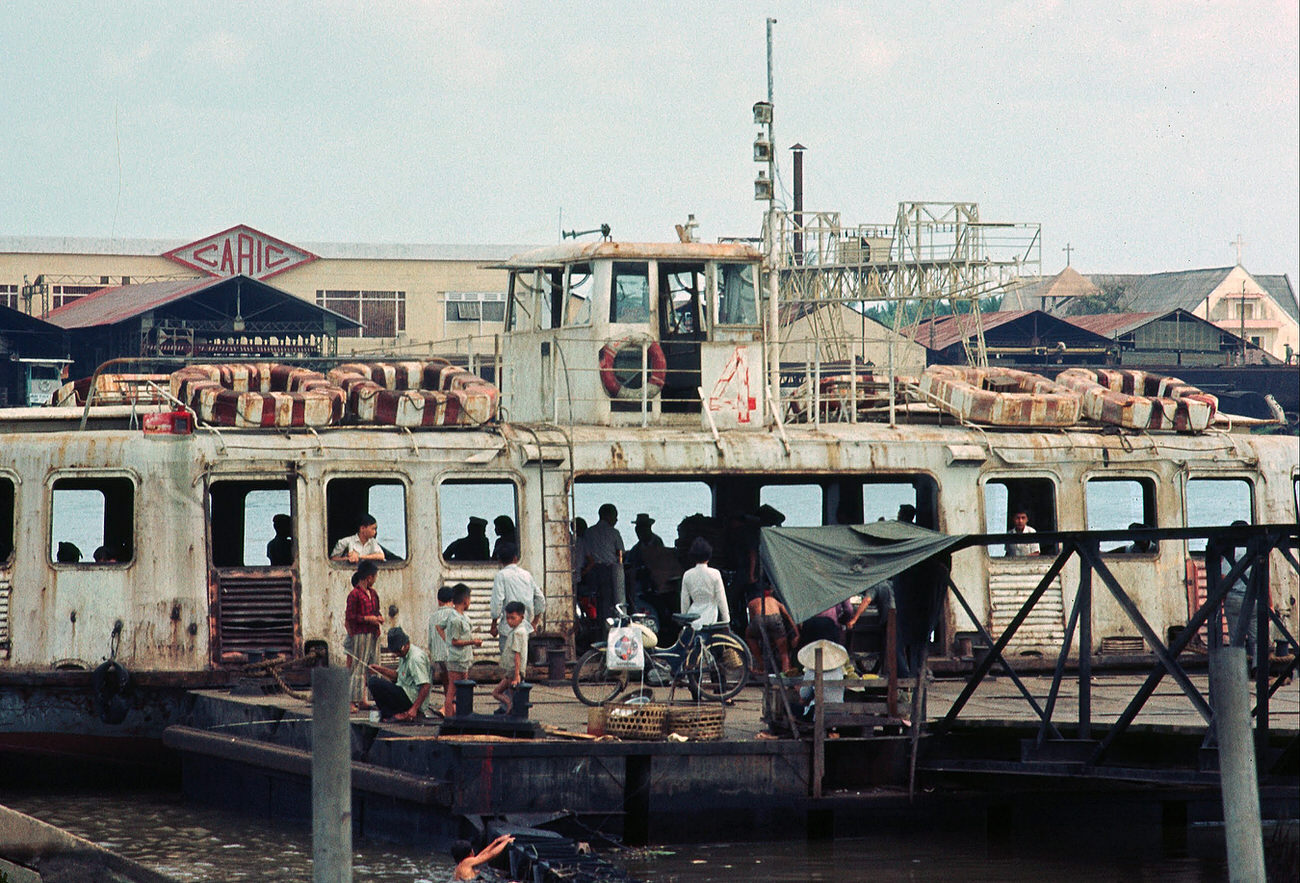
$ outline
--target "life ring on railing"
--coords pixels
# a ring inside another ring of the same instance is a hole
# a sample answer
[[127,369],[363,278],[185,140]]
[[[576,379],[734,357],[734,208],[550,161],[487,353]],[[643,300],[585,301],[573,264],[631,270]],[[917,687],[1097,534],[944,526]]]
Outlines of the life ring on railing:
[[[621,352],[635,350],[638,354],[642,343],[628,337],[605,345],[599,352],[600,377],[604,389],[611,398],[639,398],[641,394],[640,385],[641,369],[639,365],[634,372],[627,373],[625,379],[621,379],[615,367],[616,359]],[[649,363],[646,396],[652,398],[660,394],[666,381],[667,367],[665,355],[659,342],[650,341],[645,352]]]

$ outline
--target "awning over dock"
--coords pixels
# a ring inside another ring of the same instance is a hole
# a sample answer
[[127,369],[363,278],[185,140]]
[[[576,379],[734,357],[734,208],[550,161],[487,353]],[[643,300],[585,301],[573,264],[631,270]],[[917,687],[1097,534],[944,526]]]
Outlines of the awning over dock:
[[861,525],[837,525],[817,527],[763,528],[760,535],[760,554],[763,565],[796,621],[802,621],[821,612],[954,546],[964,539],[898,521],[884,521]]

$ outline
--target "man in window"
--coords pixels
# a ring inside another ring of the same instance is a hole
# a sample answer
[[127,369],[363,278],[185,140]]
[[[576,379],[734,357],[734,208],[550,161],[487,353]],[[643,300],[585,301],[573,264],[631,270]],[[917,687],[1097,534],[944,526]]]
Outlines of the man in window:
[[377,540],[377,521],[371,514],[364,514],[358,518],[357,533],[339,540],[331,552],[331,559],[355,564],[362,560],[384,561],[385,557],[384,551]]
[[288,566],[293,564],[292,518],[287,514],[281,513],[274,516],[272,522],[275,535],[267,544],[266,552],[269,563],[273,566]]
[[[1018,557],[1033,556],[1039,553],[1038,543],[1033,542],[1013,542],[1005,544],[1006,557]],[[1028,513],[1022,509],[1013,513],[1011,534],[1035,534],[1035,529],[1028,524]]]
[[490,560],[488,539],[486,535],[487,520],[477,516],[470,516],[468,523],[466,536],[453,541],[443,552],[444,559],[448,561],[486,561]]

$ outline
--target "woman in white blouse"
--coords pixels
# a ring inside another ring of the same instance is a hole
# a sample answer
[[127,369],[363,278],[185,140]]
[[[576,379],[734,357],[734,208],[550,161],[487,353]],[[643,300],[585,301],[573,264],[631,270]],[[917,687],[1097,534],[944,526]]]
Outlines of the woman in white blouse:
[[707,566],[713,550],[710,545],[703,537],[697,537],[689,548],[689,557],[696,564],[681,577],[681,608],[684,613],[698,614],[699,618],[693,623],[696,628],[722,623],[729,623],[731,617],[727,602],[725,588],[721,574],[718,570]]

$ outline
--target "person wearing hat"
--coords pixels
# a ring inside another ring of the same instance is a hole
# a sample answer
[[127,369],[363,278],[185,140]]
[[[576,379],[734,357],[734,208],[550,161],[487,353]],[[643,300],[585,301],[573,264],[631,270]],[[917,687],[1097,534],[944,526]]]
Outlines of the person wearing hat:
[[467,535],[454,541],[444,550],[443,556],[446,561],[490,561],[489,544],[486,534],[487,520],[477,516],[470,516],[467,527]]
[[628,596],[629,609],[636,609],[637,598],[646,598],[650,593],[650,576],[646,552],[664,548],[663,540],[650,529],[656,520],[645,513],[639,513],[634,521],[634,530],[638,540],[625,556],[625,567],[630,579],[624,581],[629,588]]
[[494,531],[496,538],[492,550],[492,560],[498,560],[500,551],[504,543],[509,543],[518,546],[517,531],[513,519],[506,515],[499,515],[493,521]]
[[376,664],[369,667],[376,673],[369,678],[368,685],[382,720],[415,721],[428,703],[432,686],[431,670],[427,652],[411,644],[403,629],[395,627],[388,631],[387,642],[388,651],[401,657],[397,670]]
[[366,668],[377,660],[377,644],[383,621],[379,599],[374,587],[378,569],[373,561],[362,560],[351,578],[352,589],[346,599],[345,614],[345,637],[344,648],[348,655],[348,665],[351,670],[350,685],[351,710],[355,712],[369,708],[365,698]]

